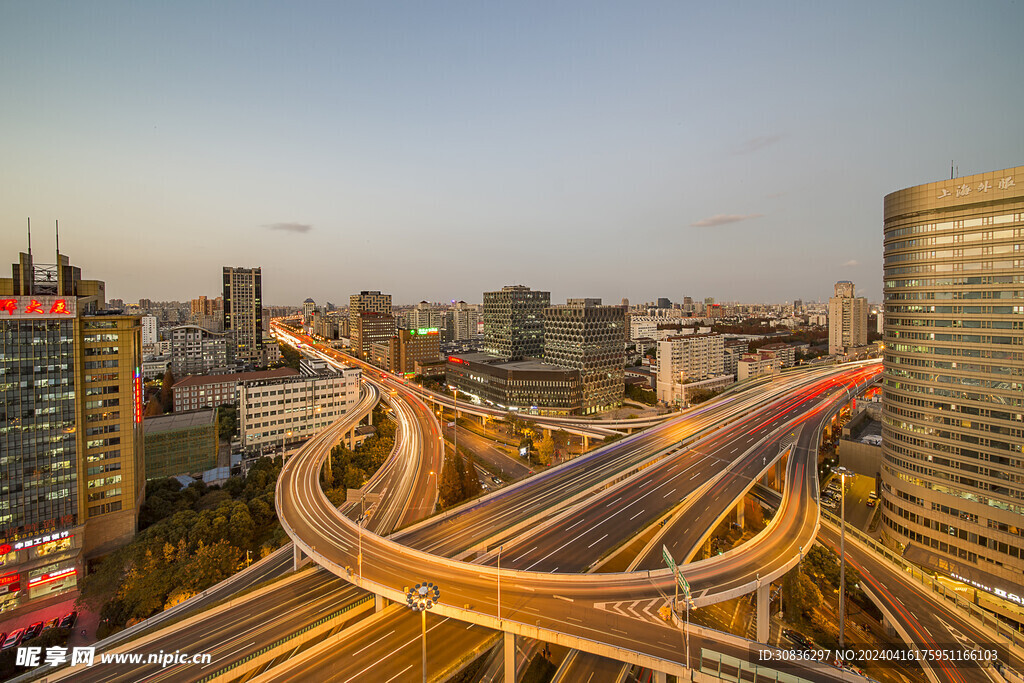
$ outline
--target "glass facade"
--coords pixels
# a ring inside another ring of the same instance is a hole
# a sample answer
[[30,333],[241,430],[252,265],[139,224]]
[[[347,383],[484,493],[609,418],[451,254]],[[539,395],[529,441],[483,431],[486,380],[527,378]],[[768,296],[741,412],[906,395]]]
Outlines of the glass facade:
[[75,525],[78,511],[76,457],[75,377],[72,365],[74,354],[74,321],[70,319],[15,320],[0,320],[0,530],[0,536],[11,539],[52,527]]
[[934,568],[986,587],[1020,584],[1024,565],[1024,304],[1024,194],[1015,182],[1018,177],[1024,186],[1024,167],[920,186],[888,195],[885,201],[884,281],[883,482],[885,537],[889,544],[931,560]]

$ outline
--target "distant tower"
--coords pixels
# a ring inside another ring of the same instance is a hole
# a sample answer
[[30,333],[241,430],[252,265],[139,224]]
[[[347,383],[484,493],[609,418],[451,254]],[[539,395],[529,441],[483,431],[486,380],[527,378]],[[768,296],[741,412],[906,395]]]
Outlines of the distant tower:
[[829,299],[829,317],[828,321],[829,335],[829,354],[843,353],[850,348],[867,345],[867,321],[868,309],[867,300],[863,297],[856,297],[854,283],[849,281],[840,281],[835,284],[833,297]]

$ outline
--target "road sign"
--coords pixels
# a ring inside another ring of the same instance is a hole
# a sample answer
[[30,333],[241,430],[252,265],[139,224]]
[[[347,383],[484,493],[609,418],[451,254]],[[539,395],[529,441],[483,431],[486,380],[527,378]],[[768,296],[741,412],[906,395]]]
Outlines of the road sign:
[[677,572],[677,566],[667,546],[663,545],[663,558],[666,564],[673,572]]
[[677,571],[676,575],[678,584],[683,593],[684,599],[688,606],[692,604],[692,600],[690,587],[688,583],[681,573]]

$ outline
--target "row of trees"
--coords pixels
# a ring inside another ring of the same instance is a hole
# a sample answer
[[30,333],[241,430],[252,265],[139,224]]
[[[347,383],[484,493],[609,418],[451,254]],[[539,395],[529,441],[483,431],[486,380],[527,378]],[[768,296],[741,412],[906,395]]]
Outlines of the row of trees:
[[[825,617],[821,612],[825,602],[823,593],[832,594],[838,592],[840,581],[840,568],[838,554],[820,545],[814,545],[804,558],[798,571],[789,572],[784,579],[782,589],[783,605],[786,615],[791,621],[809,626],[819,634],[830,633],[834,624],[833,620]],[[856,568],[848,564],[846,568],[846,588],[849,599],[863,607],[867,605],[867,598],[859,588],[860,575]]]
[[450,454],[446,456],[439,483],[439,509],[445,509],[450,508],[478,495],[481,493],[481,488],[476,472],[475,460],[472,454],[465,456],[463,452]]
[[327,496],[336,506],[345,501],[346,489],[360,488],[364,483],[385,461],[393,448],[396,426],[388,417],[387,410],[379,405],[373,410],[373,421],[377,432],[365,440],[353,450],[341,443],[332,449],[329,466],[325,466],[321,478]]
[[132,542],[108,555],[83,581],[80,600],[101,613],[101,636],[122,628],[192,596],[238,571],[247,560],[265,556],[288,540],[277,520],[274,504],[274,487],[282,463],[280,458],[263,458],[254,463],[246,478],[231,478],[222,488],[208,487],[199,482],[183,489],[176,479],[155,480],[147,483],[146,501],[140,513],[140,532]]

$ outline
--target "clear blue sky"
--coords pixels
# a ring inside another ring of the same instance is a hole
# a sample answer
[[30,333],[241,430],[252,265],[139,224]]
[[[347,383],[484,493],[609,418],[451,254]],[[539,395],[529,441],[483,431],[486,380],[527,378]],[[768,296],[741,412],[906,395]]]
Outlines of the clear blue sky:
[[949,177],[951,158],[964,175],[1023,163],[1024,3],[498,2],[8,2],[0,3],[0,263],[10,263],[24,247],[25,217],[33,217],[37,261],[53,250],[52,221],[61,220],[61,247],[87,276],[106,280],[109,297],[171,299],[218,294],[221,265],[263,266],[265,301],[297,304],[306,297],[343,303],[357,289],[389,290],[397,301],[481,299],[481,292],[516,282],[551,291],[554,300],[597,295],[609,301],[714,296],[719,300],[774,301],[828,297],[835,280],[850,279],[873,301],[881,295],[881,198],[895,189]]

